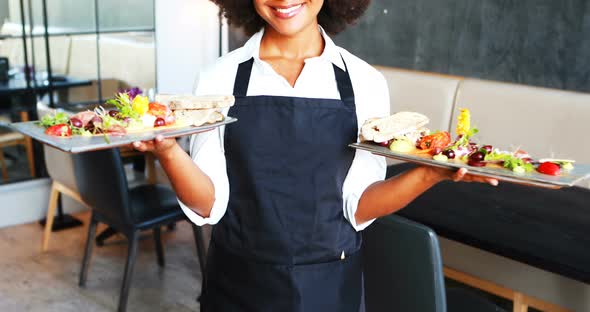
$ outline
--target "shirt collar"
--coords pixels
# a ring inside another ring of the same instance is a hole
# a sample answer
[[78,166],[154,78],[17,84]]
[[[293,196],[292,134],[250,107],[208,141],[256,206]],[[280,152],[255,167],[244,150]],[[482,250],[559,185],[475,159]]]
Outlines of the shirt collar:
[[[324,40],[325,44],[324,50],[321,55],[316,58],[328,61],[337,66],[341,69],[345,71],[345,68],[341,54],[338,48],[330,37],[329,37],[321,26],[319,26],[320,32]],[[261,61],[259,55],[261,39],[262,39],[264,32],[264,28],[258,32],[253,35],[244,45],[245,51],[245,59],[242,61],[246,61],[251,58],[258,62]]]

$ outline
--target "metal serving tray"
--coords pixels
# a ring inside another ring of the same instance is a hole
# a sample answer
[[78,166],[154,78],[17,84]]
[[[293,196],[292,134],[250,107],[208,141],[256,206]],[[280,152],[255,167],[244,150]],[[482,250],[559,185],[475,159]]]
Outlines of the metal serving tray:
[[442,162],[431,159],[429,155],[422,156],[413,154],[408,154],[393,152],[389,148],[370,143],[354,143],[349,145],[352,148],[369,151],[374,154],[400,160],[419,164],[452,169],[467,168],[470,174],[498,179],[509,182],[548,188],[554,188],[569,187],[573,186],[581,181],[590,177],[590,164],[574,164],[574,169],[568,171],[563,170],[559,176],[552,176],[534,172],[519,174],[505,168],[483,167],[474,167],[460,161],[450,160],[446,162]]
[[14,123],[10,125],[13,129],[43,143],[69,153],[78,153],[97,150],[113,148],[127,145],[137,141],[152,140],[158,135],[162,135],[165,138],[172,138],[194,134],[207,131],[237,121],[237,118],[227,117],[222,121],[211,124],[206,124],[198,127],[192,126],[187,126],[179,128],[172,128],[120,135],[108,135],[108,142],[104,135],[86,136],[57,137],[48,135],[44,133],[45,129],[34,121]]

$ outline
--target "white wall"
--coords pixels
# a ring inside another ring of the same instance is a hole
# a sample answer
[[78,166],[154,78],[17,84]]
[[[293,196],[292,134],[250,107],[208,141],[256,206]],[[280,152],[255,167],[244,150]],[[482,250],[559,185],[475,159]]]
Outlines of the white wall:
[[[0,205],[0,228],[20,224],[35,222],[45,217],[48,205],[51,182],[47,177],[43,179],[36,179],[28,181],[8,184],[0,186],[0,198],[2,203]],[[62,202],[65,213],[70,213],[77,212],[87,209],[67,196],[62,196]]]
[[208,0],[156,0],[157,83],[159,93],[192,93],[196,76],[200,69],[214,61],[219,56],[219,30],[218,7]]

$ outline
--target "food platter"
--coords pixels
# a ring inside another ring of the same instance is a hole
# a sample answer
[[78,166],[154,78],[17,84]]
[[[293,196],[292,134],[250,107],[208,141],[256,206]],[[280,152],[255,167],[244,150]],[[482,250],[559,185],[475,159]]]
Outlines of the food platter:
[[590,178],[590,164],[580,164],[576,163],[573,169],[564,171],[558,176],[547,175],[536,172],[517,173],[505,168],[485,166],[486,167],[478,167],[470,166],[465,162],[458,160],[450,159],[446,161],[438,161],[433,159],[431,155],[427,154],[413,153],[403,153],[391,151],[390,149],[370,142],[364,142],[350,144],[349,146],[356,149],[368,151],[374,154],[383,156],[394,159],[425,165],[451,169],[467,168],[470,174],[487,177],[495,178],[499,180],[521,184],[549,188],[571,187],[585,179]]
[[78,153],[124,146],[137,141],[151,140],[160,135],[166,138],[173,138],[195,134],[214,129],[221,126],[236,122],[237,118],[227,117],[224,120],[217,122],[200,126],[165,127],[161,129],[155,128],[150,129],[140,132],[133,132],[122,135],[98,135],[86,136],[78,135],[67,137],[62,137],[45,134],[45,129],[35,121],[12,123],[10,126],[15,130],[34,139],[68,153]]

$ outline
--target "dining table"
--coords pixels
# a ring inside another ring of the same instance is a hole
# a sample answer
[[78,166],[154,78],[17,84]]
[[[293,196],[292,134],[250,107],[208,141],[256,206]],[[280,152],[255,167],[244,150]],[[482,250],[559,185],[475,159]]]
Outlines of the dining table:
[[62,75],[56,75],[52,76],[51,82],[46,78],[41,75],[33,80],[28,81],[21,75],[16,75],[5,81],[0,81],[0,100],[0,109],[5,110],[15,110],[26,111],[29,115],[29,119],[33,120],[37,120],[36,103],[36,96],[45,94],[51,91],[58,91],[77,87],[90,86],[93,82],[88,79],[80,79],[73,77]]

